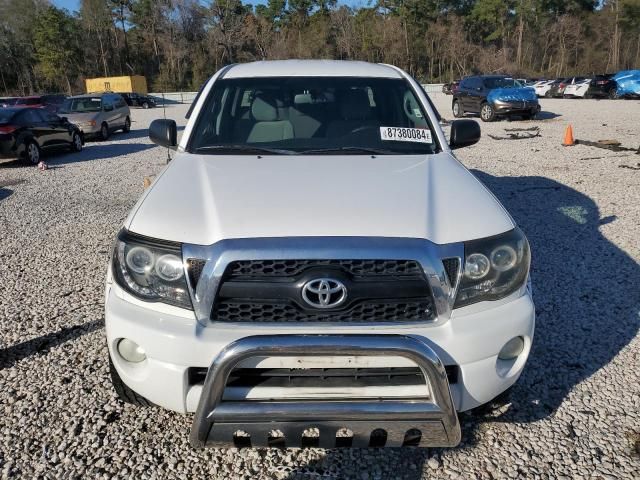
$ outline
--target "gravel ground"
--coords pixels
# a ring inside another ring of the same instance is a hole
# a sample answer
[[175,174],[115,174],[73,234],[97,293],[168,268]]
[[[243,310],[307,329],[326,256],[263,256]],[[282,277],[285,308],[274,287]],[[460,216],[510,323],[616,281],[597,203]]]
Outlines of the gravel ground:
[[[560,147],[565,125],[572,123],[576,137],[583,140],[618,139],[624,146],[639,147],[640,101],[544,100],[542,120],[484,123],[481,143],[459,151],[458,157],[500,198],[530,238],[534,255],[532,275],[539,318],[534,347],[524,375],[507,401],[471,414],[462,414],[463,444],[452,450],[383,449],[305,450],[192,450],[186,442],[191,418],[166,411],[125,406],[117,400],[109,382],[103,318],[103,282],[112,239],[143,189],[143,177],[157,173],[165,163],[166,151],[150,144],[145,133],[150,120],[162,116],[162,110],[134,110],[132,133],[114,135],[109,142],[88,143],[81,155],[59,154],[47,159],[51,169],[44,172],[12,162],[0,164],[0,466],[1,478],[276,478],[280,479],[459,478],[637,478],[640,471],[640,313],[640,171],[622,167],[639,167],[640,156],[583,146]],[[486,135],[506,136],[506,129],[540,127],[540,136],[522,140],[493,140]],[[450,97],[433,95],[444,116],[450,118]],[[181,120],[187,107],[168,107],[166,115]]]

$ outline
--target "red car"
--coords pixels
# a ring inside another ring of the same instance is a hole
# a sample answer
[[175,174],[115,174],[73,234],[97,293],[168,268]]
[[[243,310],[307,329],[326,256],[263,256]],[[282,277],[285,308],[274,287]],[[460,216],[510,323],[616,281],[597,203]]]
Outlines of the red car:
[[49,95],[45,95],[21,97],[17,99],[11,106],[20,107],[25,107],[44,108],[50,112],[55,113],[67,97],[65,95],[55,94],[51,94]]

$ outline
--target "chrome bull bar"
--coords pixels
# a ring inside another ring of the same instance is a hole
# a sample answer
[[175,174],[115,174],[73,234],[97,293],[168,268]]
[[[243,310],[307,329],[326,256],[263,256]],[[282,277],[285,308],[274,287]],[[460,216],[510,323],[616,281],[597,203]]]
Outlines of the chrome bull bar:
[[[245,337],[230,344],[216,357],[208,371],[192,426],[190,440],[192,446],[200,448],[211,446],[234,446],[234,432],[240,430],[249,434],[251,446],[278,446],[296,447],[304,445],[303,432],[311,428],[319,430],[318,447],[329,448],[336,447],[336,433],[341,429],[349,429],[353,434],[349,446],[364,447],[372,445],[372,431],[382,429],[387,436],[383,446],[402,446],[408,444],[407,438],[419,430],[419,445],[426,447],[453,447],[460,442],[461,433],[457,415],[454,407],[444,366],[437,355],[428,345],[413,337],[391,334],[351,334],[347,335],[265,335]],[[222,401],[223,393],[232,370],[245,359],[265,356],[401,356],[413,361],[421,370],[430,390],[429,397],[422,400],[412,399],[375,400],[261,401]],[[269,432],[276,430],[284,434],[277,443],[273,442]]]

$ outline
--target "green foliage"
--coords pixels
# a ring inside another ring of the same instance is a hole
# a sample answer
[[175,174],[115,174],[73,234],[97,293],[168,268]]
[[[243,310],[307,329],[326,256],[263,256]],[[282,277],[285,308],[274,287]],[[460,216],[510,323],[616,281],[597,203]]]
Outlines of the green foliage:
[[367,0],[362,8],[351,8],[332,0],[271,0],[253,7],[245,0],[82,0],[79,12],[75,14],[52,7],[49,0],[0,0],[0,87],[5,95],[50,90],[82,91],[85,76],[143,74],[153,89],[167,90],[194,89],[225,64],[264,59],[299,58],[330,58],[353,59],[396,64],[422,80],[449,81],[473,72],[507,72],[515,75],[560,76],[608,72],[623,69],[640,68],[640,0]]
[[80,37],[77,22],[63,11],[51,6],[39,15],[34,23],[33,40],[38,70],[46,83],[56,87],[66,87],[67,91],[71,91],[69,77],[74,75],[77,70],[78,49],[76,41]]

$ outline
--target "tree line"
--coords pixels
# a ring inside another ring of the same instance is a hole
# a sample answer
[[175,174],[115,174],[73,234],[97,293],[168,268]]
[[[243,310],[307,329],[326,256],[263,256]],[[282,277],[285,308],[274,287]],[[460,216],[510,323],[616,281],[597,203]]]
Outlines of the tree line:
[[610,72],[640,67],[640,0],[372,0],[360,7],[351,7],[332,0],[269,0],[263,5],[251,5],[238,0],[81,0],[78,13],[57,8],[47,0],[0,0],[0,87],[4,95],[61,91],[75,94],[84,90],[84,77],[144,74],[153,91],[193,90],[225,64],[255,60],[293,58],[328,58],[362,60],[394,64],[426,82],[450,81],[472,73],[503,73],[533,77],[553,77]]

